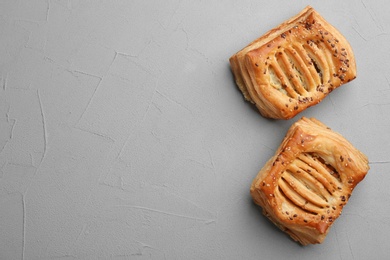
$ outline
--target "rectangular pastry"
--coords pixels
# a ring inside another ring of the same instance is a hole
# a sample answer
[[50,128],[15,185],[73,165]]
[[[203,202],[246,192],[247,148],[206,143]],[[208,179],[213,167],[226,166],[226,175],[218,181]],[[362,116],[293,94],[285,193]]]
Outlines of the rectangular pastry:
[[343,208],[348,201],[354,188],[365,176],[369,169],[367,157],[353,146],[343,137],[315,119],[302,118],[291,126],[276,153],[259,172],[252,184],[250,192],[254,202],[262,207],[264,215],[268,217],[273,223],[303,245],[321,243],[325,238],[332,224],[340,215]]
[[356,67],[354,55],[350,45],[341,33],[326,21],[312,7],[308,6],[296,16],[286,21],[251,43],[246,47],[232,56],[230,60],[231,67],[236,83],[246,99],[256,105],[260,112],[264,117],[280,119],[289,119],[305,109],[318,103],[333,90],[343,84],[353,80],[356,76]]

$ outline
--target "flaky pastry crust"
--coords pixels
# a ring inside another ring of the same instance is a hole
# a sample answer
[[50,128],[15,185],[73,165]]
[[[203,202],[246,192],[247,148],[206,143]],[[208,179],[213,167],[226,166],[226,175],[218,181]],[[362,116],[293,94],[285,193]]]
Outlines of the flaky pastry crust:
[[250,189],[251,195],[255,203],[261,206],[264,214],[277,226],[303,245],[321,243],[325,239],[330,227],[339,216],[351,195],[354,188],[365,176],[369,169],[367,157],[353,146],[343,137],[315,119],[302,118],[291,126],[276,153],[260,171],[254,180]]
[[289,119],[305,109],[318,103],[337,87],[352,80],[356,77],[356,67],[354,55],[350,45],[343,35],[312,8],[308,6],[297,15],[271,30],[232,56],[229,60],[236,83],[246,99],[256,105],[260,112],[264,117],[280,119]]

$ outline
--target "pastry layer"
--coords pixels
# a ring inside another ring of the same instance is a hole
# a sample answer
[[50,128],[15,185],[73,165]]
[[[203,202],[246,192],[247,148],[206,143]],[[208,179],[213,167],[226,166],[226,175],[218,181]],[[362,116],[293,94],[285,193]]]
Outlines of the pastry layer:
[[365,176],[369,169],[367,157],[353,146],[343,137],[315,119],[302,118],[292,125],[276,153],[259,172],[252,184],[250,191],[255,203],[261,206],[264,214],[281,229],[287,233],[295,240],[304,245],[320,243],[325,239],[330,227],[339,216],[351,195],[354,188]]
[[354,55],[350,45],[341,33],[326,21],[312,7],[308,6],[302,12],[278,26],[254,41],[230,58],[230,63],[237,85],[244,95],[245,99],[255,104],[264,117],[283,119],[290,119],[303,110],[320,102],[327,95],[339,86],[352,80],[356,77],[356,67]]

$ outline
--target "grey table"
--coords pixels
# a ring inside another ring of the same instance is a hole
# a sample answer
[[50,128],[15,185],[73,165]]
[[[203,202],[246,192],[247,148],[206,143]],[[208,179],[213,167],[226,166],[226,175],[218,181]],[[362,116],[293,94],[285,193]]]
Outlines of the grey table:
[[[287,121],[265,119],[244,100],[234,83],[228,62],[231,55],[270,29],[299,12],[309,3],[302,1],[105,1],[50,0],[20,1],[2,0],[0,4],[0,259],[288,259],[383,259],[390,254],[388,235],[390,231],[390,176],[388,169],[390,162],[390,30],[389,1],[314,1],[311,5],[344,34],[354,49],[358,70],[357,79],[331,93],[322,103]],[[364,181],[356,188],[342,215],[335,223],[323,244],[305,247],[299,246],[261,215],[261,209],[253,204],[249,194],[250,182],[276,149],[290,125],[302,116],[315,117],[343,135],[369,157],[371,170]]]

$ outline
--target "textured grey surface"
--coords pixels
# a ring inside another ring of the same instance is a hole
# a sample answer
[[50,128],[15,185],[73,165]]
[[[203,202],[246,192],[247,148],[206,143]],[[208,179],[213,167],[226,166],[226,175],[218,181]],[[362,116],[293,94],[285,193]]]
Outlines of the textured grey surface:
[[[390,19],[387,1],[317,1],[310,4],[350,40],[356,56],[358,71],[357,79],[333,92],[323,102],[288,121],[266,120],[246,102],[234,84],[228,61],[231,55],[268,30],[297,13],[309,3],[302,1],[146,1],[1,0],[0,5],[0,259],[321,259],[383,259],[390,254],[388,235],[390,231],[390,176],[388,170],[390,162]],[[342,134],[369,157],[371,169],[365,180],[356,188],[342,215],[334,224],[323,245],[302,247],[293,242],[261,215],[261,210],[252,203],[249,193],[251,181],[279,144],[290,125],[302,116],[315,117]]]

